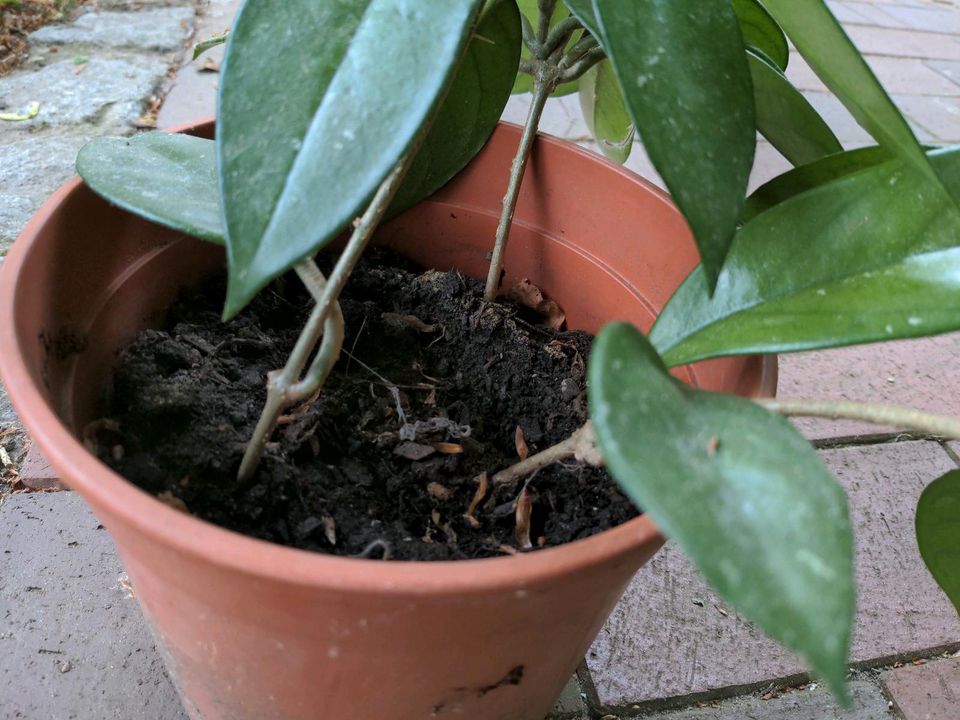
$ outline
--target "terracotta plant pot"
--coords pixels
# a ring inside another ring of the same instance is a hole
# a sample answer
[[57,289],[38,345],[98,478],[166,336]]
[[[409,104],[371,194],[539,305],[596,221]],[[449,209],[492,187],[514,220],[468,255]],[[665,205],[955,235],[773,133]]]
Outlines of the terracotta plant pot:
[[[98,414],[116,351],[144,327],[158,323],[177,292],[223,267],[220,249],[163,229],[111,207],[75,179],[57,192],[28,224],[3,266],[0,281],[0,372],[25,426],[66,483],[82,494],[112,535],[191,718],[208,720],[381,719],[542,720],[636,570],[661,546],[663,539],[646,516],[587,539],[525,555],[463,562],[398,563],[331,557],[278,546],[236,534],[167,507],[105,467],[82,446],[81,429]],[[595,332],[607,321],[626,318],[644,329],[697,260],[685,222],[662,193],[634,175],[566,143],[540,137],[525,180],[506,261],[506,285],[527,276],[565,308],[570,326]],[[424,265],[482,276],[519,130],[504,124],[469,168],[440,193],[385,226],[377,239]],[[776,361],[752,357],[709,362],[680,373],[702,387],[751,395],[774,392]],[[210,136],[211,123],[193,131]]]

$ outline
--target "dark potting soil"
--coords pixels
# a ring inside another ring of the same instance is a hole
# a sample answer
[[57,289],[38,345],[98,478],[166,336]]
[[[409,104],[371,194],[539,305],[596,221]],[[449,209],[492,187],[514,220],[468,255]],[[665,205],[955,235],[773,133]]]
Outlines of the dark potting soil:
[[[107,417],[87,429],[101,458],[128,479],[174,506],[219,525],[266,540],[325,553],[417,560],[480,558],[518,551],[516,500],[524,485],[488,492],[471,517],[465,517],[485,471],[489,475],[518,461],[517,427],[532,454],[565,439],[586,420],[585,366],[592,338],[584,332],[551,332],[536,314],[513,304],[484,305],[481,282],[451,272],[421,271],[381,251],[373,251],[355,271],[341,301],[347,329],[343,355],[316,401],[290,409],[273,435],[256,477],[244,485],[235,479],[240,460],[264,402],[266,373],[283,365],[312,304],[293,275],[267,289],[238,319],[220,322],[224,283],[215,281],[173,306],[166,329],[145,331],[121,354]],[[533,501],[529,538],[535,550],[585,537],[625,522],[638,513],[605,472],[570,461],[541,469],[526,484]]]

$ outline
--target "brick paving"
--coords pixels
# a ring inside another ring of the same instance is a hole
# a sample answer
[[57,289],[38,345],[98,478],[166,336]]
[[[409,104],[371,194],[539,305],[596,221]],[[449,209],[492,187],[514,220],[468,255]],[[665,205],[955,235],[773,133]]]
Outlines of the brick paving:
[[[959,665],[949,659],[854,677],[851,687],[856,705],[850,712],[837,708],[821,686],[803,685],[802,664],[767,640],[720,603],[678,551],[669,547],[637,577],[587,658],[587,671],[569,685],[557,709],[558,717],[586,717],[585,702],[597,717],[676,720],[882,718],[899,711],[906,720],[955,719]],[[20,494],[0,503],[0,674],[4,687],[18,689],[12,701],[0,700],[0,718],[120,717],[177,720],[183,717],[135,604],[126,593],[112,543],[74,494]],[[15,111],[40,98],[41,114],[29,123],[0,125],[0,256],[49,192],[71,175],[75,149],[96,134],[134,131],[131,124],[166,83],[167,69],[194,25],[200,38],[228,27],[239,0],[209,0],[197,19],[191,0],[99,0],[95,9],[71,27],[51,26],[42,31],[25,67],[0,81],[0,111]],[[850,446],[821,452],[850,493],[857,536],[859,599],[853,659],[870,666],[960,647],[960,620],[922,567],[912,534],[912,509],[923,482],[958,464],[960,445],[919,441],[898,442],[895,434],[877,436],[878,429],[852,423],[797,421],[803,433],[824,445],[840,440]],[[925,143],[960,142],[960,8],[950,0],[829,0],[831,6]],[[908,403],[946,414],[960,414],[960,390],[953,370],[959,335],[782,358],[780,394]],[[157,124],[167,127],[211,115],[217,76],[187,64],[180,69]],[[788,75],[836,128],[843,145],[853,148],[871,140],[794,52]],[[550,101],[542,130],[593,147],[573,96]],[[789,167],[769,143],[761,141],[751,183],[754,187]],[[639,144],[627,166],[658,183],[656,174]],[[522,122],[527,100],[511,99],[504,118]],[[0,420],[4,427],[17,422],[0,388]],[[769,687],[787,683],[802,688],[782,694]],[[680,706],[732,694],[734,698]],[[138,21],[142,30],[126,34]]]

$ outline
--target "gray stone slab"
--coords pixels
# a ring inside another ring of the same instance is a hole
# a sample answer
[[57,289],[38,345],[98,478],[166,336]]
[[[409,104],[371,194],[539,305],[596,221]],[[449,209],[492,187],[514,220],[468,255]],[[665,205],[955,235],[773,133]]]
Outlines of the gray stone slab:
[[94,128],[90,133],[129,130],[128,124],[142,113],[145,101],[166,77],[167,63],[161,57],[130,55],[114,57],[92,57],[87,65],[79,66],[71,59],[62,60],[39,69],[19,71],[0,79],[0,106],[11,111],[26,109],[34,100],[40,103],[39,113],[33,119],[13,124],[8,122],[0,131],[0,141],[6,140],[6,136],[47,127],[60,129],[81,124]]
[[109,536],[77,496],[71,493],[13,495],[0,505],[0,689],[0,717],[54,720],[185,720],[186,716],[169,682],[137,604],[123,584],[125,576]]
[[931,4],[927,7],[913,7],[891,3],[882,6],[884,12],[900,20],[908,27],[917,30],[934,33],[960,34],[960,13],[957,8],[939,7]]
[[160,7],[136,12],[92,12],[82,15],[70,24],[54,24],[45,26],[31,34],[30,41],[34,44],[52,44],[59,45],[76,44],[107,48],[126,48],[166,52],[179,48],[190,32],[194,13],[193,7]]
[[[638,573],[586,658],[602,705],[613,707],[728,688],[749,687],[804,672],[804,665],[794,656],[773,643],[722,602],[676,548],[670,545]],[[849,493],[857,550],[858,610],[852,650],[853,661],[867,661],[960,642],[960,622],[954,609],[926,571],[914,540],[913,515],[918,495],[927,482],[956,466],[937,442],[910,442],[826,451],[821,455]]]
[[[952,97],[909,96],[894,96],[894,100],[911,123],[915,130],[919,127],[927,131],[929,138],[924,138],[922,133],[918,133],[918,138],[922,141],[928,139],[938,143],[949,144],[960,142],[960,98]],[[960,55],[960,43],[958,43],[958,55]]]
[[840,708],[826,688],[820,685],[812,685],[764,700],[760,695],[734,698],[705,707],[622,716],[622,720],[640,720],[644,718],[664,720],[878,720],[889,717],[888,703],[878,687],[866,680],[858,680],[850,683],[852,706],[848,709]]
[[[27,134],[17,134],[14,142],[0,144],[0,254],[5,254],[30,217],[54,190],[75,174],[75,159],[78,151],[87,140],[85,136],[61,136],[38,137]],[[0,141],[7,138],[0,136]]]
[[951,81],[960,86],[960,60],[956,61],[940,60],[927,60],[926,65],[939,73]]
[[[183,66],[178,71],[173,84],[158,115],[158,127],[169,128],[212,117],[216,109],[216,89],[220,74],[198,70],[204,62],[210,61],[220,64],[223,56],[223,45],[207,51],[197,62],[190,62],[190,54],[185,57]],[[203,14],[197,16],[194,43],[230,28],[242,0],[211,0],[204,6]]]

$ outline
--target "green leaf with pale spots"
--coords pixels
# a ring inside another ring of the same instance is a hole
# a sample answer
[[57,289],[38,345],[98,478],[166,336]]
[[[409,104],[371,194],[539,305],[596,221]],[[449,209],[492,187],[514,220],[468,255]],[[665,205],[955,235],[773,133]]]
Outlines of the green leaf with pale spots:
[[268,282],[329,243],[366,207],[378,187],[412,145],[447,86],[479,16],[483,0],[445,0],[434,4],[415,0],[286,0],[281,3],[246,1],[230,34],[221,75],[218,109],[217,164],[226,225],[229,277],[225,317],[233,316]]
[[742,212],[754,154],[756,133],[752,84],[740,30],[729,0],[699,0],[695,3],[672,0],[593,0],[606,49],[645,149],[692,230],[710,285],[714,283],[724,261]]
[[[936,334],[960,329],[960,213],[948,194],[900,160],[887,160],[806,190],[753,217],[740,229],[713,293],[700,267],[691,274],[665,306],[649,337],[671,367],[722,355],[792,352]],[[950,188],[960,189],[960,147],[930,152],[930,161]]]
[[778,68],[766,59],[748,49],[747,54],[753,85],[757,128],[783,156],[794,165],[801,165],[813,162],[825,156],[842,152],[843,148],[829,127],[807,100],[789,81]]
[[789,60],[789,46],[783,32],[777,23],[757,0],[733,0],[733,7],[739,22],[745,45],[749,48],[757,51],[772,62],[782,71],[786,70]]
[[838,696],[845,697],[846,662],[854,610],[853,543],[846,497],[806,440],[785,419],[771,414],[750,400],[695,390],[672,378],[651,344],[639,331],[625,322],[605,326],[594,342],[589,361],[589,407],[598,441],[608,469],[630,498],[650,515],[665,535],[680,546],[722,597],[774,639],[805,656]]
[[440,188],[463,168],[483,147],[496,127],[509,98],[517,70],[522,42],[519,13],[515,0],[495,0],[485,12],[470,42],[433,125],[392,203],[389,216],[410,207]]
[[219,244],[223,243],[224,233],[215,166],[215,146],[213,141],[177,134],[150,132],[130,138],[103,137],[92,140],[81,149],[77,159],[77,170],[88,186],[113,204],[167,227]]
[[581,109],[587,126],[604,155],[615,162],[622,164],[627,160],[632,150],[635,133],[635,127],[626,105],[618,82],[608,61],[604,60],[586,72],[581,79],[579,93]]
[[960,613],[960,471],[954,470],[934,481],[924,489],[917,506],[915,524],[918,544],[922,558],[934,578]]

